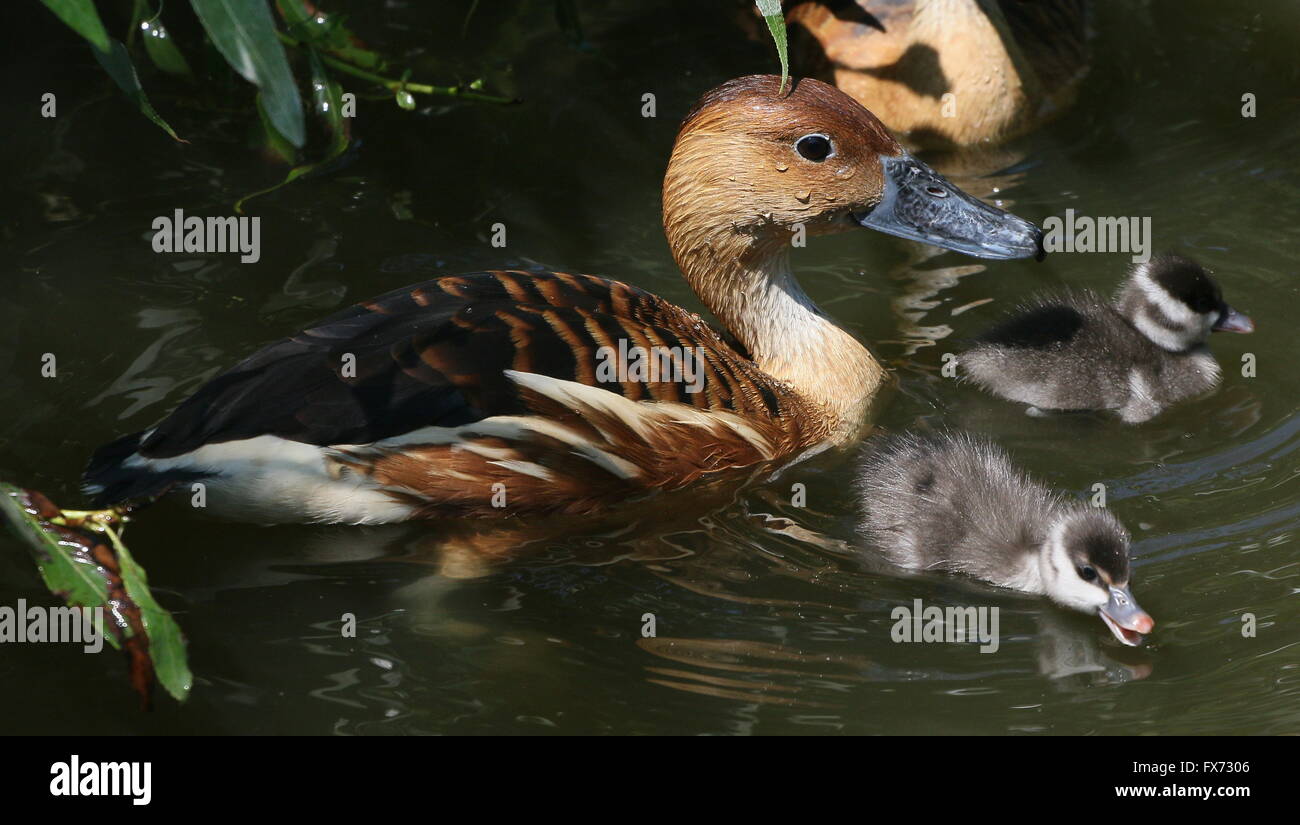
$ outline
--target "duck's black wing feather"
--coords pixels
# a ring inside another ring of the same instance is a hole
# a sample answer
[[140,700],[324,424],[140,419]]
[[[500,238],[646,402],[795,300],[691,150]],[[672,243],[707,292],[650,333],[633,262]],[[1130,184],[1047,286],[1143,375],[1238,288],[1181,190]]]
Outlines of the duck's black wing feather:
[[[525,413],[524,401],[504,370],[534,372],[596,386],[634,398],[651,398],[647,386],[594,380],[595,348],[617,345],[619,339],[670,346],[706,346],[710,352],[706,391],[672,398],[699,406],[733,409],[749,405],[737,386],[751,384],[747,357],[697,317],[639,289],[597,277],[553,272],[490,271],[443,277],[391,292],[340,312],[291,337],[265,347],[210,382],[185,401],[139,443],[139,454],[152,458],[174,457],[207,444],[271,435],[320,446],[370,443],[429,426],[454,427],[492,416]],[[775,398],[759,398],[769,416],[777,413]],[[656,384],[653,397],[680,390]],[[93,482],[94,460],[86,478]]]

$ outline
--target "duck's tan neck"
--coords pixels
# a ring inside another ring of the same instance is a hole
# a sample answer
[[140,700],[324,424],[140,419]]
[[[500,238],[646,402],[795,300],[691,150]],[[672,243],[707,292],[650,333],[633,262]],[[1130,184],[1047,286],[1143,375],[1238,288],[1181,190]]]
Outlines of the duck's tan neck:
[[871,399],[878,393],[885,378],[885,370],[862,344],[824,315],[800,287],[789,268],[788,243],[761,243],[754,237],[730,229],[708,238],[692,240],[669,227],[669,236],[677,262],[697,295],[748,351],[760,370],[791,385],[798,393],[826,408],[835,440],[846,439],[858,431]]

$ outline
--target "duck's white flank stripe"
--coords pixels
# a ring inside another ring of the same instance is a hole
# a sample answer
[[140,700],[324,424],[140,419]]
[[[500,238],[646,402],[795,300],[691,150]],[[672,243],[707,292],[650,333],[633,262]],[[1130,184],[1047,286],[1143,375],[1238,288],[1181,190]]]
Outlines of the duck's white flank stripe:
[[671,423],[710,429],[719,425],[725,426],[755,447],[767,459],[774,455],[773,445],[741,417],[729,412],[717,411],[703,411],[683,403],[660,401],[634,401],[604,389],[536,374],[507,370],[505,374],[517,383],[581,413],[583,407],[598,409],[623,421],[643,438],[649,441],[656,426]]
[[218,514],[256,522],[271,523],[291,521],[335,521],[349,523],[381,523],[406,520],[413,510],[383,493],[368,479],[355,473],[330,474],[326,448],[266,435],[249,439],[205,445],[193,451],[173,458],[150,459],[135,454],[122,463],[125,467],[162,472],[177,469],[217,474],[203,480],[206,498],[205,507]]

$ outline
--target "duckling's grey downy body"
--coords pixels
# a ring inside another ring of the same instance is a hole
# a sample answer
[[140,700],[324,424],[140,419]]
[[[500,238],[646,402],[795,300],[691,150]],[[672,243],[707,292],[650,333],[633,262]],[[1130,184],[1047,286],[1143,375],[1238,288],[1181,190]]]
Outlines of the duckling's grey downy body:
[[863,507],[862,532],[893,564],[909,569],[961,573],[1004,587],[1047,596],[1068,608],[1100,613],[1119,641],[1135,645],[1154,623],[1137,605],[1129,589],[1129,536],[1111,513],[1063,498],[1026,476],[996,445],[962,434],[942,433],[929,435],[902,434],[869,441],[859,471],[858,489]]
[[1089,290],[1073,290],[1037,297],[980,337],[972,348],[958,357],[962,376],[993,394],[1043,410],[1114,410],[1128,423],[1144,422],[1174,403],[1206,393],[1219,383],[1221,370],[1205,343],[1212,330],[1251,332],[1250,320],[1224,303],[1217,284],[1194,261],[1176,256],[1165,256],[1136,267],[1113,301]]

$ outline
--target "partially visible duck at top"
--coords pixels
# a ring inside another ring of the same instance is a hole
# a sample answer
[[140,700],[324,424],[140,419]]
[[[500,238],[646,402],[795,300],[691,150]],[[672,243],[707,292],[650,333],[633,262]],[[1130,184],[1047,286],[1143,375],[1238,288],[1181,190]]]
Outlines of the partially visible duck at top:
[[1089,66],[1086,0],[785,0],[787,22],[791,26],[792,50],[800,69],[829,80],[879,116],[889,128],[914,145],[926,148],[952,148],[1000,142],[1031,131],[1070,105]]
[[[205,482],[209,511],[249,520],[371,523],[449,516],[582,515],[736,471],[781,464],[856,440],[887,372],[868,350],[812,303],[790,271],[789,251],[799,226],[810,236],[868,228],[991,259],[1041,256],[1041,232],[1031,224],[968,196],[905,151],[873,115],[835,87],[804,78],[781,96],[775,76],[752,76],[729,81],[705,95],[684,118],[663,185],[663,224],[674,257],[690,285],[724,329],[638,288],[600,277],[547,271],[493,271],[435,278],[356,305],[255,353],[202,387],[159,424],[99,449],[85,474],[85,486],[103,504],[156,494],[177,483]],[[635,347],[678,354],[678,375],[609,370],[609,355]],[[698,354],[698,392],[688,392],[681,355]]]
[[1112,410],[1128,423],[1145,422],[1177,402],[1203,394],[1218,385],[1221,369],[1206,345],[1212,331],[1252,333],[1253,321],[1224,301],[1218,283],[1195,261],[1179,255],[1164,255],[1135,266],[1112,301],[1090,290],[1074,290],[1041,296],[1009,314],[1006,319],[978,337],[976,344],[957,359],[962,376],[996,395],[1029,405],[1036,410]]

